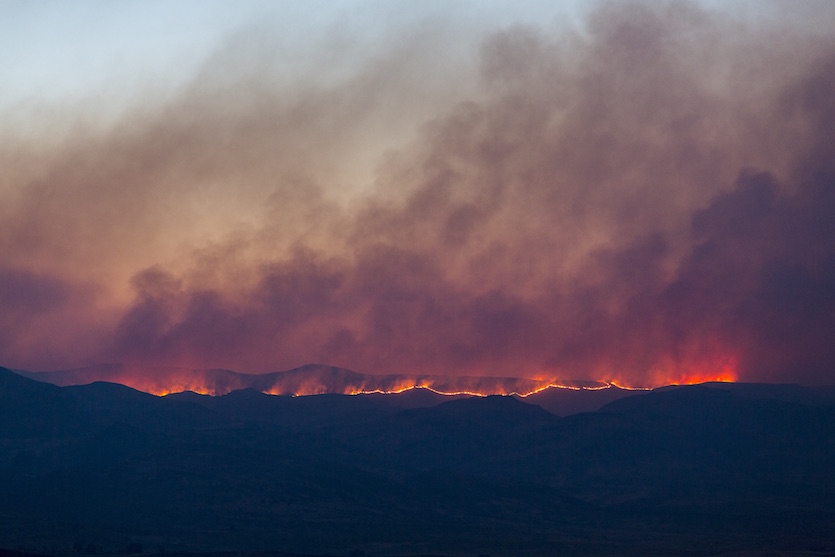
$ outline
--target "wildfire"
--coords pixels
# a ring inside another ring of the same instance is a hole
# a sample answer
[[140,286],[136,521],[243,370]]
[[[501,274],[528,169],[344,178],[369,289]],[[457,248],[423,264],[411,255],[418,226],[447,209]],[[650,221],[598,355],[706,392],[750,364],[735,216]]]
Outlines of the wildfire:
[[737,378],[736,374],[730,371],[722,371],[718,372],[709,372],[684,374],[675,380],[669,382],[670,385],[691,385],[709,382],[735,382]]
[[[341,388],[313,381],[300,385],[275,384],[269,388],[257,389],[266,394],[280,396],[306,396],[333,393],[349,395],[396,394],[421,389],[443,396],[467,396],[512,395],[524,398],[552,389],[579,391],[593,391],[614,388],[629,390],[650,390],[656,386],[669,385],[690,385],[708,382],[735,382],[737,378],[735,373],[729,370],[721,370],[717,372],[692,372],[682,373],[651,387],[629,386],[617,381],[600,381],[593,384],[580,385],[553,381],[544,381],[526,389],[517,389],[505,387],[499,382],[486,381],[485,388],[454,388],[455,381],[445,378],[437,384],[426,381],[405,382],[390,386],[375,386],[372,381],[366,381],[361,385],[346,385]],[[204,382],[183,382],[174,381],[164,386],[156,384],[151,385],[140,382],[127,380],[123,383],[134,388],[159,396],[188,391],[204,395],[221,396],[235,389],[222,388],[208,385]]]
[[218,393],[203,386],[198,386],[178,384],[174,384],[166,387],[149,387],[147,389],[140,389],[137,387],[133,387],[157,396],[164,396],[177,393],[186,392],[193,392],[197,394],[216,396],[228,393]]
[[[493,395],[517,396],[523,398],[551,389],[559,389],[577,391],[585,390],[592,391],[616,388],[631,390],[649,390],[649,388],[635,387],[623,387],[611,382],[599,385],[584,385],[580,386],[553,382],[548,382],[530,390],[519,391],[502,388],[491,390],[476,390],[441,388],[423,382],[415,384],[405,384],[390,388],[379,388],[368,386],[351,388],[347,387],[340,391],[331,390],[322,385],[307,385],[302,389],[294,391],[283,387],[275,386],[262,392],[266,394],[277,396],[309,396],[319,394],[335,393],[349,395],[370,395],[375,394],[388,395],[399,394],[420,389],[444,396],[470,396],[485,397]],[[161,395],[179,392],[187,390],[203,394],[215,394],[206,389],[196,390],[191,388],[179,390],[175,388],[169,391],[161,391],[152,393]]]
[[445,396],[476,396],[483,397],[488,396],[491,394],[505,394],[503,393],[487,393],[471,391],[443,391],[424,385],[414,385],[406,387],[392,390],[372,389],[374,390],[355,390],[345,393],[351,395],[380,394],[400,394],[412,390],[421,389]]
[[666,378],[666,383],[673,385],[689,385],[710,382],[736,382],[738,375],[736,362],[734,358],[726,357],[716,361],[711,361],[683,369],[677,375],[673,374],[669,374]]
[[221,396],[233,391],[248,388],[272,395],[301,396],[329,393],[351,395],[374,394],[398,394],[417,389],[423,389],[443,396],[468,396],[511,395],[526,397],[551,389],[579,391],[592,391],[612,388],[635,390],[645,390],[664,385],[685,385],[709,382],[734,382],[737,378],[734,362],[726,360],[719,366],[668,367],[650,370],[648,384],[633,386],[622,378],[607,377],[596,381],[569,381],[543,375],[533,378],[424,375],[368,375],[330,366],[310,365],[287,371],[262,374],[244,374],[222,369],[200,370],[177,368],[162,368],[144,369],[115,366],[74,370],[72,376],[63,384],[83,384],[95,381],[106,381],[118,383],[158,396],[187,391],[204,395]]

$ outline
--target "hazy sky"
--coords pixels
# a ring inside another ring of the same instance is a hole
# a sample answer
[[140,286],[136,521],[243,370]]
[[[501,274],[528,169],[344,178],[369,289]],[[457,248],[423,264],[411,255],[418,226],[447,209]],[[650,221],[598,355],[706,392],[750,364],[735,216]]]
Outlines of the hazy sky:
[[613,380],[637,386],[702,377],[733,377],[748,381],[835,382],[835,4],[828,2],[204,2],[0,1],[0,365],[35,370],[67,368],[107,362],[274,371],[315,361],[370,372],[473,374]]

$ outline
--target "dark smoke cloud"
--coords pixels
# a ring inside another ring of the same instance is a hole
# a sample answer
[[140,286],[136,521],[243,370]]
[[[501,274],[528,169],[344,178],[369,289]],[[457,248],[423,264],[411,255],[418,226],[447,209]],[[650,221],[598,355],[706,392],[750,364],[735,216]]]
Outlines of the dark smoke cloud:
[[[256,44],[228,46],[177,98],[138,108],[109,129],[89,127],[40,149],[24,142],[5,140],[2,156],[11,169],[3,184],[0,234],[3,317],[0,344],[13,366],[68,367],[98,360],[264,372],[317,361],[372,372],[475,374],[605,379],[643,386],[733,371],[741,380],[835,382],[835,106],[835,44],[830,33],[807,34],[802,26],[751,26],[684,3],[614,3],[599,5],[582,30],[553,33],[544,28],[511,27],[484,38],[476,76],[420,84],[434,64],[447,73],[433,31],[416,33],[357,69],[349,80],[295,84],[271,79],[270,54]],[[376,160],[373,182],[357,185],[354,162]],[[388,148],[386,127],[399,138],[421,121],[418,137]]]

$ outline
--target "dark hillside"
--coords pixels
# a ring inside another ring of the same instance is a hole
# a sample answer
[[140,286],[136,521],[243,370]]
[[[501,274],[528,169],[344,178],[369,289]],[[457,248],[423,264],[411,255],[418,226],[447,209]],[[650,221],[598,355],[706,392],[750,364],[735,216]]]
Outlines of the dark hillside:
[[100,554],[123,554],[131,543],[148,551],[227,552],[289,552],[304,555],[496,555],[799,555],[835,553],[835,443],[835,408],[813,390],[798,397],[796,389],[698,386],[663,389],[614,401],[597,411],[561,418],[513,397],[468,398],[406,409],[393,399],[372,395],[271,396],[244,389],[216,399],[187,393],[158,398],[110,383],[67,388],[38,383],[0,369],[0,547],[51,555],[76,555],[79,544]]

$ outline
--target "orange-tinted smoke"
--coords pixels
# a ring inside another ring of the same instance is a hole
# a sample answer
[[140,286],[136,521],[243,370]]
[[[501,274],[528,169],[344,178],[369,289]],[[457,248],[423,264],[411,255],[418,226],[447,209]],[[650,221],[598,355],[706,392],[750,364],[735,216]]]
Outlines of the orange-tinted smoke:
[[[835,41],[830,30],[809,34],[801,20],[746,25],[688,2],[601,3],[579,30],[513,27],[486,32],[466,65],[449,67],[432,26],[388,41],[378,54],[320,78],[286,79],[275,50],[262,36],[242,37],[221,48],[189,85],[169,96],[149,97],[105,126],[93,113],[56,110],[33,126],[0,135],[0,364],[25,369],[55,369],[122,361],[133,368],[224,368],[256,374],[321,362],[383,375],[578,378],[638,387],[716,379],[835,383],[835,186]],[[149,376],[147,389],[210,391],[216,387]]]

